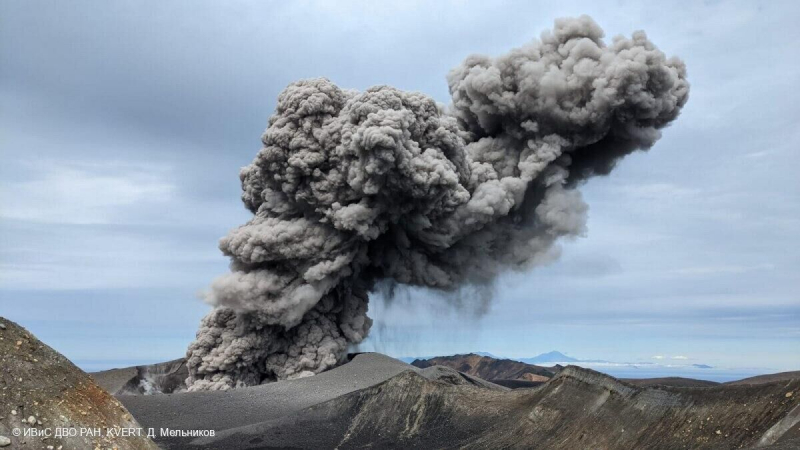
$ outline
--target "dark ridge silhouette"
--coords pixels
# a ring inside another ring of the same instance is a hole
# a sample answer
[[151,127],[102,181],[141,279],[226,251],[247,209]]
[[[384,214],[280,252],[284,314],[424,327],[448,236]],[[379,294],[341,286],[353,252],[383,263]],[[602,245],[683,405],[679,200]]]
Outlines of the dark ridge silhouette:
[[498,359],[471,353],[469,354],[448,356],[431,358],[426,360],[416,360],[411,363],[413,366],[423,368],[433,366],[444,366],[452,368],[458,371],[490,381],[501,380],[514,380],[538,383],[544,382],[551,378],[557,373],[558,369],[542,367],[507,359]]

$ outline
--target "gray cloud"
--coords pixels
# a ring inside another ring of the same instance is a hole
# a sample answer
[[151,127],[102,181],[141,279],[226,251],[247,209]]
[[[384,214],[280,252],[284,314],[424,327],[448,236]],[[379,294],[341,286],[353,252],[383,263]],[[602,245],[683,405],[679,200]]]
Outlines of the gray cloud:
[[272,380],[312,375],[342,362],[348,345],[362,342],[372,325],[367,313],[368,294],[378,280],[451,291],[470,285],[490,284],[502,270],[527,268],[552,258],[552,247],[559,238],[584,233],[587,207],[575,187],[592,175],[607,174],[618,159],[635,150],[649,148],[660,136],[659,130],[676,118],[689,95],[685,67],[679,59],[666,57],[640,31],[606,45],[601,28],[586,15],[576,19],[561,19],[538,40],[500,57],[471,56],[447,76],[453,103],[445,112],[431,97],[382,85],[359,92],[342,89],[320,77],[292,83],[278,96],[278,106],[263,137],[264,146],[252,164],[242,169],[242,200],[255,217],[220,240],[220,249],[232,259],[231,273],[214,280],[207,298],[216,308],[205,318],[188,352],[191,389],[222,389]]
[[[409,289],[414,304],[397,301],[385,312],[379,294],[371,294],[369,317],[418,336],[417,354],[400,342],[384,340],[381,350],[396,355],[485,351],[522,356],[553,350],[613,360],[632,360],[657,354],[705,353],[704,361],[716,366],[737,366],[755,358],[773,371],[798,369],[797,312],[779,328],[766,317],[784,307],[798,308],[799,258],[791,249],[800,247],[800,190],[795,169],[800,163],[800,104],[795,86],[800,73],[793,46],[800,36],[795,23],[800,3],[791,1],[661,2],[608,1],[386,2],[272,2],[230,1],[116,2],[8,0],[0,2],[0,211],[48,191],[41,162],[57,167],[100,165],[90,175],[128,176],[105,168],[108,163],[150,170],[175,189],[165,200],[146,198],[123,207],[93,204],[93,213],[113,225],[60,223],[95,199],[44,197],[43,210],[58,205],[61,217],[0,219],[0,304],[4,315],[16,320],[73,360],[135,358],[141,363],[172,359],[185,350],[208,307],[195,298],[214,276],[227,270],[227,260],[214,247],[219,237],[251,216],[239,203],[238,169],[252,160],[277,95],[291,80],[325,75],[340,85],[362,89],[378,83],[423,92],[444,103],[450,102],[445,74],[471,52],[499,55],[551,25],[553,18],[587,13],[612,34],[643,28],[665,53],[680,55],[690,69],[692,99],[651,151],[628,155],[611,173],[580,188],[589,209],[588,236],[563,243],[560,259],[534,271],[502,276],[494,289],[495,299],[479,322],[465,323],[462,310],[448,315],[449,304],[426,289]],[[747,324],[722,320],[726,308],[746,308]],[[713,327],[725,340],[685,332]],[[624,326],[613,318],[635,314],[637,326]],[[771,267],[744,272],[712,270],[729,268]],[[666,312],[680,316],[666,325],[662,319]],[[448,335],[437,344],[437,329]],[[159,289],[158,295],[134,288]],[[126,365],[108,362],[101,369]],[[575,323],[575,315],[593,316]],[[372,332],[361,348],[369,349]]]

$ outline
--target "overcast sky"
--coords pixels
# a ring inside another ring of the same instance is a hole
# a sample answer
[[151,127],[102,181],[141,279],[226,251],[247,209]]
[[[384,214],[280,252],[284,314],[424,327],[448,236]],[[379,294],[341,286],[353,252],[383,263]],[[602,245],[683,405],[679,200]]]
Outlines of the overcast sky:
[[581,189],[590,208],[587,236],[564,244],[562,258],[550,266],[502,277],[490,310],[482,316],[450,306],[428,291],[404,292],[389,305],[373,300],[374,334],[362,347],[399,355],[428,355],[480,351],[521,358],[556,349],[576,357],[647,362],[658,356],[728,367],[756,367],[774,370],[800,369],[800,69],[798,56],[800,1],[686,2],[484,2],[393,2],[15,1],[0,1],[0,314],[14,320],[87,369],[181,357],[207,309],[197,294],[228,267],[216,240],[249,216],[239,200],[238,170],[255,156],[279,92],[292,80],[324,75],[343,87],[362,89],[381,83],[426,93],[443,103],[450,101],[444,75],[471,53],[499,54],[534,39],[558,17],[590,14],[610,37],[643,29],[663,52],[685,59],[692,91],[682,114],[650,151],[630,155],[609,177],[593,179]]

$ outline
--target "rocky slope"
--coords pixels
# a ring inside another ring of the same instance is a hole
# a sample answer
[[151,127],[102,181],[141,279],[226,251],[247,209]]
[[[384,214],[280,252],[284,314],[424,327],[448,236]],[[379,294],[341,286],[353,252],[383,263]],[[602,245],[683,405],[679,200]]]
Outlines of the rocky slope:
[[[155,449],[155,444],[143,437],[14,438],[12,428],[52,428],[58,426],[78,428],[133,427],[179,430],[215,430],[214,437],[157,436],[157,444],[166,449],[436,448],[647,449],[707,449],[764,448],[782,450],[800,447],[800,379],[787,374],[737,385],[692,386],[692,380],[658,380],[636,386],[593,371],[569,365],[535,388],[510,390],[447,366],[415,367],[376,353],[354,354],[350,362],[316,376],[226,391],[182,392],[183,360],[96,373],[97,381],[117,393],[118,402],[70,362],[13,323],[0,319],[0,433],[13,448],[84,448]],[[527,383],[525,374],[539,375],[499,363],[488,374],[521,377],[514,381]],[[485,367],[478,363],[468,369]]]
[[[219,437],[229,430],[236,430],[276,420],[344,395],[382,383],[403,372],[411,371],[436,384],[497,392],[507,392],[507,388],[456,371],[450,368],[437,366],[424,369],[420,369],[378,353],[351,354],[351,361],[341,366],[312,377],[284,381],[225,391],[179,392],[168,395],[137,395],[142,393],[130,390],[117,397],[145,427],[166,427],[179,430],[213,429]],[[197,448],[189,445],[191,438],[157,436],[157,443],[165,448]],[[109,375],[107,371],[93,375],[106,382]],[[210,448],[239,448],[220,444]],[[128,369],[114,369],[130,374],[135,372]],[[142,368],[150,370],[148,365]]]
[[188,370],[184,358],[156,364],[136,366],[91,373],[96,382],[107,391],[114,395],[122,395],[151,394],[162,393],[166,394],[180,392],[186,390],[185,382],[188,375]]
[[216,430],[215,437],[162,439],[157,442],[166,448],[252,449],[265,448],[444,448],[639,449],[723,449],[773,446],[777,449],[793,448],[800,434],[800,378],[754,385],[693,387],[683,381],[683,388],[661,384],[650,387],[636,386],[590,370],[569,366],[537,388],[508,390],[442,365],[420,369],[379,354],[358,354],[349,363],[316,376],[223,392],[181,393],[169,395],[126,395],[118,397],[144,425],[178,429],[207,428]]
[[506,359],[500,359],[474,354],[466,354],[431,358],[426,360],[418,359],[412,362],[413,366],[421,368],[436,366],[446,366],[463,373],[491,381],[496,380],[517,380],[538,383],[544,382],[551,378],[557,373],[557,369],[542,367]]
[[[121,436],[121,432],[106,432],[114,427],[136,429],[139,425],[122,404],[96,384],[88,375],[75,366],[66,358],[34,337],[27,330],[4,318],[0,318],[0,444],[16,449],[78,449],[91,448],[142,449],[158,449],[156,445],[146,437],[146,432],[141,436]],[[75,436],[55,437],[55,428],[75,429]],[[81,437],[81,430],[91,430],[100,428],[99,436],[89,435],[87,431]],[[15,428],[22,436],[15,436]],[[35,438],[31,434],[42,435]],[[27,429],[29,436],[24,435]]]
[[406,371],[381,384],[351,393],[287,416],[223,432],[213,440],[199,439],[193,444],[215,448],[468,448],[481,449],[512,448],[571,449],[728,449],[772,445],[776,448],[793,448],[792,433],[796,433],[800,409],[797,396],[800,380],[751,386],[696,388],[639,388],[589,370],[570,366],[540,388],[502,392],[462,386],[445,385],[428,380],[414,372]]

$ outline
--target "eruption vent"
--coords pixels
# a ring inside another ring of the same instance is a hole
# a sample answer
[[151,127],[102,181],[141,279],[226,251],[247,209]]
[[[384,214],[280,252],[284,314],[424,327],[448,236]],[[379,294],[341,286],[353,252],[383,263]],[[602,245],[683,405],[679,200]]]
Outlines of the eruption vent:
[[667,58],[640,32],[605,45],[601,28],[590,18],[561,19],[537,41],[497,58],[471,56],[447,76],[453,105],[446,111],[424,94],[379,85],[362,92],[342,89],[323,77],[295,82],[282,91],[255,161],[241,170],[242,200],[255,217],[220,240],[220,249],[232,259],[231,272],[213,281],[208,299],[216,308],[203,319],[197,337],[188,349],[189,385],[191,390],[222,389],[313,375],[343,362],[349,344],[361,342],[369,333],[368,294],[379,280],[451,291],[468,286],[486,286],[504,269],[525,269],[553,257],[553,244],[558,238],[584,233],[587,207],[576,187],[592,175],[609,173],[618,159],[633,151],[650,147],[660,136],[659,130],[676,118],[688,95],[685,66],[678,58]]

